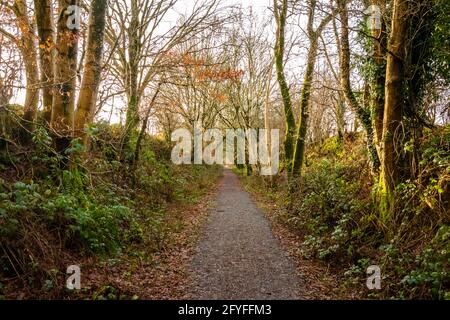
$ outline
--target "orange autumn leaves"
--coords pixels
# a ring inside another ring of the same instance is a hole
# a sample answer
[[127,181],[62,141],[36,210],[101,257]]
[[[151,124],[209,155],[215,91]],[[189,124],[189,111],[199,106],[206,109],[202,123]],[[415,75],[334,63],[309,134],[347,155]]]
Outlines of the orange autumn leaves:
[[199,82],[207,81],[218,82],[224,82],[229,81],[235,83],[239,83],[244,74],[244,70],[236,70],[218,63],[206,61],[206,59],[196,57],[189,53],[178,54],[171,52],[166,53],[166,58],[173,63],[188,71],[192,77]]
[[165,60],[169,65],[178,69],[179,71],[178,80],[190,82],[190,85],[207,90],[210,98],[217,103],[223,104],[228,102],[228,97],[226,87],[230,85],[237,85],[242,81],[245,71],[241,69],[235,69],[223,62],[218,62],[211,58],[198,57],[191,53],[183,53],[167,52],[165,55]]

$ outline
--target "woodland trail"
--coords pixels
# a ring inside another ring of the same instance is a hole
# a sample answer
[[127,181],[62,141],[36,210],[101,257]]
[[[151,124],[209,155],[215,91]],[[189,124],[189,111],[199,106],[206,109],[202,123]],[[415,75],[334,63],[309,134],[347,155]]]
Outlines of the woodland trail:
[[189,281],[190,294],[191,299],[252,299],[252,300],[300,299],[300,278],[296,275],[295,266],[274,236],[269,223],[263,214],[240,184],[237,176],[231,170],[225,170],[220,185],[216,203],[211,212],[208,221],[192,262],[189,269],[191,275]]

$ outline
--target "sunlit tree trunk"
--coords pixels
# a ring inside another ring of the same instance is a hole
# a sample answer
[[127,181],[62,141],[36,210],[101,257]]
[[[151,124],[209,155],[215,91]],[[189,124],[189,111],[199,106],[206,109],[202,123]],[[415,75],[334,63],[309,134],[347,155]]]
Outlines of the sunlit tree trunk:
[[55,33],[53,17],[52,0],[34,0],[35,8],[36,21],[39,38],[39,50],[40,56],[41,78],[42,96],[43,110],[43,119],[45,123],[49,124],[51,119],[51,114],[53,98],[53,87],[54,65],[54,43]]
[[21,37],[19,41],[19,46],[25,67],[26,83],[26,92],[24,108],[24,127],[26,131],[25,136],[29,136],[29,132],[33,131],[36,119],[39,97],[39,91],[38,89],[39,81],[38,62],[35,41],[35,28],[28,15],[29,11],[25,0],[15,0],[13,6],[13,10],[17,18],[16,23],[21,33]]
[[75,103],[75,92],[77,72],[78,31],[77,28],[69,28],[68,21],[70,13],[68,7],[72,5],[78,5],[78,0],[58,0],[58,7],[57,33],[56,44],[55,69],[54,78],[55,84],[53,94],[53,100],[51,122],[51,127],[54,131],[55,135],[55,144],[57,151],[61,152],[68,147],[71,138],[73,134],[73,115]]
[[82,79],[77,108],[75,115],[74,126],[75,135],[82,138],[86,146],[87,144],[86,136],[84,131],[86,125],[92,122],[93,113],[96,105],[97,95],[102,69],[102,60],[103,46],[105,27],[105,18],[108,6],[108,0],[93,0],[91,4],[91,9],[88,33],[87,47],[86,52],[83,79]]
[[401,131],[404,103],[403,89],[404,79],[404,67],[406,52],[406,34],[409,21],[408,0],[394,0],[393,5],[391,30],[388,49],[389,49],[386,74],[385,99],[383,129],[382,148],[381,152],[382,156],[380,183],[380,191],[382,196],[381,207],[382,214],[387,214],[394,204],[394,193],[399,177],[399,170],[397,154],[398,149],[401,148]]
[[274,0],[274,10],[277,27],[276,34],[276,41],[274,54],[277,78],[281,93],[284,109],[286,131],[285,133],[284,144],[285,168],[288,174],[288,179],[291,175],[292,169],[292,161],[294,153],[295,120],[292,108],[292,103],[290,94],[284,71],[285,34],[288,1],[284,0],[280,1]]

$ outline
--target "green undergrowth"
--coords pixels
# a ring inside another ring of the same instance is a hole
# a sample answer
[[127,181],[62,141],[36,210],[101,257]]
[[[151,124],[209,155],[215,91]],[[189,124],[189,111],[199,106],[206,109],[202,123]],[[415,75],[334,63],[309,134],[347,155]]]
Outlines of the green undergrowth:
[[[124,160],[119,153],[120,147],[121,128],[99,124],[93,131],[91,150],[87,153],[76,139],[62,156],[52,149],[52,139],[44,128],[38,129],[31,145],[24,147],[12,144],[0,149],[0,297],[8,297],[22,290],[26,296],[35,297],[58,297],[64,294],[59,288],[64,288],[65,268],[78,260],[93,257],[109,259],[131,253],[139,246],[144,246],[146,258],[151,260],[151,254],[164,250],[171,233],[180,231],[181,217],[172,218],[168,209],[173,203],[186,204],[196,203],[219,178],[221,169],[215,166],[174,166],[170,160],[170,145],[156,138],[145,136],[137,163],[125,154]],[[134,155],[135,136],[128,151],[128,155]]]
[[[370,178],[371,174],[362,137],[354,136],[347,137],[344,143],[339,143],[336,137],[326,140],[323,145],[311,147],[308,151],[307,165],[300,180],[296,181],[291,196],[286,193],[287,187],[279,176],[272,185],[267,179],[255,176],[242,178],[249,189],[263,196],[269,201],[278,203],[277,220],[304,239],[298,251],[303,257],[320,260],[331,267],[341,280],[342,290],[356,292],[358,296],[367,298],[400,299],[450,299],[450,189],[450,126],[427,131],[420,142],[420,159],[416,176],[399,185],[396,192],[397,204],[396,212],[388,220],[381,219],[374,194],[375,187]],[[366,270],[369,265],[379,265],[382,273],[382,290],[369,291],[366,286]]]

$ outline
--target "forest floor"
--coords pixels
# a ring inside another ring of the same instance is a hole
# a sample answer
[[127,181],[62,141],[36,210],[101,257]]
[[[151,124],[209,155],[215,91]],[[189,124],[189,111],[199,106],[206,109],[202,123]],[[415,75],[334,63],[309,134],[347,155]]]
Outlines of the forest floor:
[[297,253],[299,241],[272,218],[268,205],[263,203],[262,198],[247,192],[236,174],[229,170],[224,170],[224,176],[205,194],[195,203],[175,204],[167,210],[177,219],[181,219],[183,225],[179,232],[173,234],[170,246],[149,261],[139,257],[122,257],[116,264],[112,261],[105,263],[99,268],[98,261],[86,262],[84,269],[83,282],[87,287],[80,293],[81,297],[92,299],[243,299],[266,299],[270,300],[283,299],[329,299],[338,297],[333,291],[336,287],[336,279],[321,265],[312,261],[299,259]]
[[75,299],[114,300],[118,299],[165,300],[187,299],[187,281],[188,277],[187,273],[189,264],[192,259],[210,210],[214,203],[218,189],[217,178],[221,175],[219,170],[219,174],[214,173],[210,174],[211,181],[201,190],[195,191],[195,200],[186,199],[172,203],[165,209],[169,221],[164,222],[172,227],[167,232],[162,248],[156,251],[139,245],[135,248],[129,248],[128,252],[134,252],[134,254],[127,253],[115,259],[101,260],[95,257],[86,259],[82,264],[82,292],[74,293],[69,297]]

